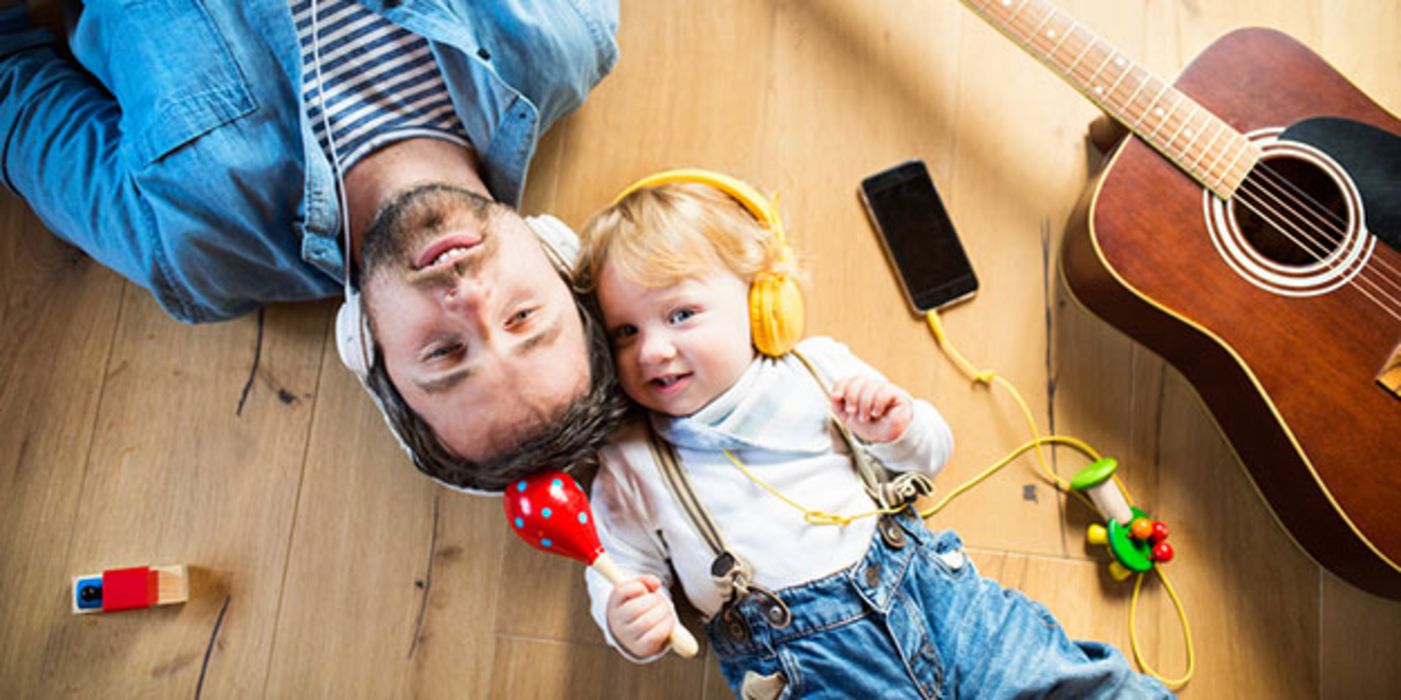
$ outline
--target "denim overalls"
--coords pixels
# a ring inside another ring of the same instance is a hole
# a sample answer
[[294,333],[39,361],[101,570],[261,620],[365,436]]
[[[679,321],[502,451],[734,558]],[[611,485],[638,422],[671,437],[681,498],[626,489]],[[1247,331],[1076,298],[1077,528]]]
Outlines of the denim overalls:
[[[731,690],[745,698],[1000,698],[1027,697],[1098,698],[1161,698],[1173,696],[1156,680],[1134,673],[1116,648],[1099,642],[1070,640],[1046,607],[977,573],[954,531],[931,532],[908,511],[892,518],[904,537],[887,537],[878,529],[863,559],[838,573],[764,595],[748,595],[736,604],[734,616],[715,615],[705,628]],[[787,611],[782,612],[769,596],[780,598]]]
[[[730,689],[746,700],[805,697],[869,700],[875,698],[1172,698],[1172,694],[1157,680],[1135,673],[1116,649],[1104,643],[1072,641],[1045,606],[978,574],[954,531],[931,533],[913,511],[913,501],[933,490],[927,479],[910,473],[885,481],[878,463],[836,418],[832,420],[874,502],[897,512],[881,516],[865,555],[853,565],[823,578],[772,591],[754,583],[753,568],[726,547],[723,536],[696,494],[673,446],[653,432],[649,435],[654,461],[673,496],[715,556],[711,576],[730,589],[728,601],[705,627]],[[825,391],[825,383],[808,359],[794,351]]]

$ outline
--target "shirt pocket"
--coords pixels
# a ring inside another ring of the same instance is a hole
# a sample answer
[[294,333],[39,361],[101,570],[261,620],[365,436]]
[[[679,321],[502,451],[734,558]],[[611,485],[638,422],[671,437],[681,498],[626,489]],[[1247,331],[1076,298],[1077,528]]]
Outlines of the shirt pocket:
[[202,0],[101,0],[87,3],[73,37],[75,53],[115,97],[121,112],[122,147],[135,167],[144,167],[204,134],[255,110],[256,104],[227,41]]

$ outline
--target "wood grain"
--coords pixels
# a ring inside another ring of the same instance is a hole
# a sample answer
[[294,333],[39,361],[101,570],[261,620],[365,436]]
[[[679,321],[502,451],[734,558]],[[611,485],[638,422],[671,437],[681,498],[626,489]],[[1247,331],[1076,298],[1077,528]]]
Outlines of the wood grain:
[[[222,610],[200,697],[697,697],[729,697],[713,656],[635,667],[607,647],[586,612],[580,565],[534,552],[509,539],[498,502],[443,492],[417,476],[328,342],[332,303],[272,307],[265,316],[263,358],[241,418],[232,413],[252,360],[257,318],[191,329],[164,318],[147,296],[48,238],[16,199],[0,202],[0,523],[0,694],[9,697],[191,697]],[[1082,141],[1094,108],[956,2],[799,0],[623,1],[619,65],[582,107],[544,138],[535,158],[523,210],[553,213],[575,226],[632,180],[663,167],[696,166],[725,170],[775,191],[807,270],[811,332],[835,336],[887,375],[936,404],[953,425],[959,446],[937,485],[945,493],[1025,439],[1025,424],[1008,397],[969,385],[936,351],[925,327],[908,310],[854,192],[861,177],[914,156],[927,161],[984,285],[978,297],[944,315],[952,339],[970,358],[1017,383],[1044,429],[1079,435],[1118,460],[1137,504],[1168,522],[1179,555],[1167,568],[1192,617],[1199,667],[1182,698],[1395,697],[1401,690],[1392,659],[1401,643],[1401,606],[1358,591],[1321,572],[1276,525],[1192,387],[1158,357],[1075,305],[1058,280],[1054,254],[1095,160]],[[1046,603],[1075,637],[1107,640],[1128,654],[1128,587],[1108,579],[1103,553],[1082,543],[1091,514],[1039,483],[1025,457],[956,502],[933,522],[960,531],[981,571]],[[1174,76],[1217,35],[1237,26],[1264,23],[1299,37],[1393,114],[1401,105],[1401,8],[1372,0],[1247,0],[1229,3],[1074,0],[1061,6],[1162,76]],[[192,567],[191,601],[182,606],[76,619],[67,609],[68,576],[126,563],[184,563]],[[1160,586],[1149,582],[1138,615],[1143,652],[1159,670],[1174,675],[1186,664],[1175,615]],[[1069,476],[1084,460],[1058,449],[1055,467]]]

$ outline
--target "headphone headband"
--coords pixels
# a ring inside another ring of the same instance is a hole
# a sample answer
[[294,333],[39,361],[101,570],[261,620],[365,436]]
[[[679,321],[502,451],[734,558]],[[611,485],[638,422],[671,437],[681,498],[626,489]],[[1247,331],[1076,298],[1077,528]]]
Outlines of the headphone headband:
[[662,171],[645,177],[627,187],[613,200],[613,205],[637,190],[672,183],[694,183],[707,185],[718,189],[736,200],[761,223],[768,227],[774,237],[774,245],[786,246],[787,242],[780,214],[776,205],[776,198],[767,198],[747,183],[722,173],[701,169],[687,168]]
[[696,183],[710,186],[723,192],[739,202],[758,222],[769,230],[773,240],[768,242],[770,258],[767,264],[771,267],[756,274],[750,284],[748,299],[752,342],[762,354],[778,358],[791,350],[801,338],[804,324],[804,304],[797,284],[781,269],[791,264],[793,255],[788,245],[775,199],[766,198],[745,182],[721,173],[700,169],[678,169],[660,172],[643,178],[623,190],[614,200],[615,204],[639,189],[672,183]]

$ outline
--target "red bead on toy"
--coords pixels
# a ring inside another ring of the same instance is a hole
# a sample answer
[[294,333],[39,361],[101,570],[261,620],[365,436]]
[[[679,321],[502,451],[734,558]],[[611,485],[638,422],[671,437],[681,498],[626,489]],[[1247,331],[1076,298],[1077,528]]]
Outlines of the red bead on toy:
[[588,500],[582,489],[572,477],[560,471],[549,471],[519,481],[508,487],[503,495],[504,509],[512,530],[533,547],[549,553],[565,555],[591,566],[603,551],[593,524],[593,517]]
[[1152,523],[1151,540],[1155,543],[1159,543],[1166,539],[1167,539],[1169,533],[1166,524],[1161,521],[1155,521]]
[[1145,518],[1140,517],[1133,520],[1130,527],[1130,531],[1133,538],[1141,540],[1146,540],[1151,536],[1153,529],[1152,522]]
[[1155,562],[1160,564],[1169,562],[1173,558],[1174,554],[1173,548],[1169,543],[1163,542],[1158,542],[1152,549],[1152,558]]

